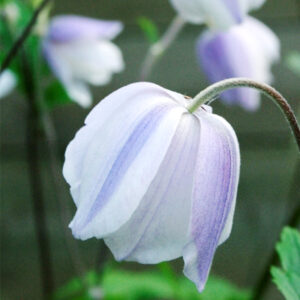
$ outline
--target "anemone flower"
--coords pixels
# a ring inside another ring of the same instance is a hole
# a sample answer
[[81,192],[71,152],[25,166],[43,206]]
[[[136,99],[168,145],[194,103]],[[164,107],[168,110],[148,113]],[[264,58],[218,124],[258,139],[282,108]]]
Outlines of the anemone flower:
[[70,98],[82,106],[87,107],[91,105],[92,99],[87,83],[95,85],[104,85],[109,83],[113,74],[123,71],[124,66],[122,54],[118,47],[110,41],[121,32],[123,27],[121,22],[115,21],[107,21],[99,20],[78,16],[69,15],[56,17],[51,20],[48,30],[43,41],[43,48],[45,57],[54,73],[63,84]]
[[241,23],[247,14],[250,10],[259,8],[266,0],[170,0],[171,3],[177,11],[182,18],[189,22],[198,24],[202,23],[206,23],[210,27],[214,29],[219,29],[224,30],[235,24]]
[[[226,78],[237,77],[246,77],[267,83],[271,83],[273,78],[271,70],[272,64],[280,59],[280,43],[276,35],[265,25],[252,17],[248,17],[242,24],[231,27],[227,32],[215,32],[207,30],[199,37],[196,47],[196,54],[200,64],[210,82],[216,82]],[[244,88],[227,91],[222,95],[222,99],[229,104],[237,104],[250,111],[256,110],[260,104],[260,93],[256,90]]]
[[16,77],[13,72],[9,70],[5,70],[0,76],[0,98],[6,97],[15,87],[17,83]]
[[117,260],[136,261],[147,265],[184,257],[184,274],[196,284],[200,292],[204,289],[216,247],[226,240],[231,231],[240,167],[239,148],[235,133],[229,124],[220,116],[213,114],[210,107],[204,105],[194,113],[190,113],[187,108],[188,100],[183,95],[173,92],[151,83],[140,82],[123,87],[102,100],[90,113],[85,120],[85,126],[81,128],[67,147],[63,172],[65,178],[69,185],[77,210],[70,226],[75,237],[84,240],[94,237],[103,238]]

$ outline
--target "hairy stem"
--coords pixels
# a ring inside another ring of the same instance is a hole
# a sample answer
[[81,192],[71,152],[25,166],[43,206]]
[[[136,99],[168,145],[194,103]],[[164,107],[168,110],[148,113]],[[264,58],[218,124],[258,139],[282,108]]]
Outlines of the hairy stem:
[[9,67],[10,64],[14,57],[17,55],[23,44],[29,35],[32,29],[36,22],[38,17],[41,12],[51,0],[43,0],[34,12],[29,22],[20,35],[14,43],[6,56],[3,61],[0,70],[0,76],[4,70]]
[[285,116],[293,133],[296,142],[300,152],[300,128],[296,118],[295,114],[287,101],[280,93],[270,86],[266,84],[255,81],[251,79],[245,78],[231,78],[216,83],[210,86],[202,91],[193,99],[191,101],[187,108],[191,113],[197,110],[201,105],[205,103],[213,100],[217,97],[223,92],[230,89],[242,87],[253,88],[260,91],[273,101],[276,105],[277,104]]
[[154,66],[157,62],[159,59],[172,43],[178,35],[181,30],[184,26],[185,22],[180,16],[176,16],[172,21],[170,25],[161,39],[152,45],[150,47],[148,51],[145,59],[143,63],[141,68],[140,79],[142,81],[147,79],[151,73]]

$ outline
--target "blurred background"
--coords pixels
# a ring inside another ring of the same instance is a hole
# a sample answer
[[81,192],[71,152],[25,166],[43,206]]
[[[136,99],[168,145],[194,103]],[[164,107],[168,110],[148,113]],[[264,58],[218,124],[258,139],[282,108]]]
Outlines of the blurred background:
[[[217,250],[212,269],[212,273],[226,278],[240,287],[250,288],[254,286],[260,276],[278,238],[282,224],[291,211],[296,200],[293,196],[293,191],[297,190],[297,185],[292,183],[299,164],[296,144],[292,141],[287,124],[278,108],[267,99],[263,98],[261,109],[254,113],[246,112],[238,107],[228,107],[216,100],[213,104],[214,112],[226,118],[232,125],[236,132],[240,142],[242,161],[240,182],[233,231],[228,241]],[[27,105],[20,95],[14,93],[0,102],[1,120],[1,229],[1,299],[41,299],[41,287],[36,237],[34,229],[25,150],[25,129]],[[93,88],[95,104],[108,94],[122,86],[138,80],[139,70],[149,45],[137,23],[137,18],[141,16],[147,17],[157,24],[162,35],[175,14],[167,0],[156,0],[148,1],[132,0],[128,1],[120,0],[109,1],[101,0],[61,0],[55,2],[55,7],[52,14],[77,14],[102,19],[114,19],[124,21],[125,29],[114,42],[122,49],[126,66],[125,71],[114,76],[112,82],[108,86]],[[300,51],[300,0],[268,0],[262,9],[253,14],[269,26],[278,36],[281,42],[281,62],[274,67],[275,87],[289,100],[292,107],[300,113],[300,89],[299,78],[286,66],[286,60],[291,51]],[[149,80],[170,89],[191,96],[195,95],[208,85],[196,61],[195,52],[195,40],[203,28],[199,26],[187,25],[174,43],[153,70]],[[39,175],[44,183],[44,192],[46,203],[46,221],[49,229],[51,249],[51,257],[54,269],[56,287],[61,286],[74,276],[74,271],[66,245],[60,214],[61,205],[58,201],[50,174],[50,164],[45,145],[41,145],[43,171]],[[83,123],[88,111],[75,104],[71,103],[65,106],[59,106],[51,111],[50,116],[53,120],[57,135],[61,165],[66,146]],[[111,257],[100,240],[93,239],[83,242],[77,242],[84,268],[88,270],[97,268],[104,255]],[[72,217],[75,208],[68,192],[68,187],[57,172],[57,177],[63,188],[62,202]],[[155,267],[138,265],[133,263],[122,263],[119,267],[131,269],[150,269]],[[275,287],[270,289],[265,299],[283,299]],[[180,259],[173,263],[174,269],[181,273],[182,263]]]

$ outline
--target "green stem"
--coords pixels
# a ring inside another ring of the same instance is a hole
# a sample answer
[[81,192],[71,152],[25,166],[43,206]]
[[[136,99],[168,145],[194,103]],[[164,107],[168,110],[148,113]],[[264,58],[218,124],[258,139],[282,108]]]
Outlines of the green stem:
[[23,44],[26,40],[30,33],[37,20],[39,15],[41,12],[51,0],[43,0],[39,6],[37,7],[32,16],[29,22],[22,32],[19,37],[12,46],[11,48],[4,59],[0,69],[0,75],[7,68],[8,68],[11,62],[16,55],[17,55]]
[[141,68],[140,79],[141,80],[143,81],[147,79],[151,73],[154,66],[157,62],[158,60],[169,47],[173,42],[180,32],[184,26],[185,22],[180,16],[176,16],[172,21],[170,25],[161,39],[152,45],[151,46],[148,51],[145,59],[143,63]]
[[223,92],[230,89],[242,87],[253,88],[263,93],[269,98],[276,104],[277,104],[285,116],[294,135],[297,144],[300,152],[300,128],[296,118],[295,114],[287,101],[280,93],[270,86],[266,84],[255,81],[251,79],[245,78],[231,78],[216,83],[210,86],[199,93],[190,103],[187,107],[188,111],[192,113],[196,111],[202,104],[212,101],[216,98]]

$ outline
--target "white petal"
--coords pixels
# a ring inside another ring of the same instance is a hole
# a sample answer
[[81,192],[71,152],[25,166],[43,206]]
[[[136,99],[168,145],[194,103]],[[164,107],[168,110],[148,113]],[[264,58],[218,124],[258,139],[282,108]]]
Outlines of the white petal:
[[6,96],[15,88],[17,81],[15,76],[13,72],[9,70],[6,70],[1,74],[0,79],[0,98],[2,98]]
[[[121,112],[125,113],[132,108],[136,107],[136,113],[140,112],[137,108],[152,100],[150,98],[146,98],[141,101],[137,96],[142,93],[146,94],[157,90],[157,93],[165,97],[172,97],[174,101],[181,103],[185,102],[183,96],[160,87],[151,83],[140,82],[140,83],[131,84],[114,92],[104,99],[97,105],[93,109],[86,118],[85,124],[91,125],[82,127],[77,133],[75,137],[66,149],[65,160],[63,171],[64,177],[71,187],[71,191],[76,194],[76,190],[78,189],[82,174],[83,160],[91,141],[94,137],[98,129],[112,122],[110,121],[114,114]],[[75,204],[78,200],[78,196],[74,196]]]
[[181,256],[183,247],[187,241],[187,232],[189,224],[191,204],[192,178],[195,167],[194,163],[198,150],[198,145],[200,130],[198,119],[189,114],[184,114],[182,117],[164,160],[161,165],[155,178],[141,201],[139,206],[128,222],[124,225],[116,232],[108,236],[105,240],[117,260],[122,260],[137,261],[143,263],[155,263],[176,258]]
[[265,2],[267,0],[245,0],[243,1],[247,2],[248,6],[248,11],[252,10],[253,9],[257,9],[261,7]]
[[[78,206],[77,212],[71,224],[74,236],[84,239],[94,236],[102,237],[116,230],[128,220],[136,208],[156,173],[167,150],[184,108],[176,106],[173,100],[165,92],[163,88],[155,90],[149,89],[137,94],[129,99],[132,103],[126,102],[109,120],[109,124],[98,129],[89,146],[84,158],[80,187],[79,197],[76,201]],[[95,122],[90,122],[87,118],[88,126],[94,126]],[[107,100],[103,109],[109,106]],[[100,109],[98,109],[99,118],[102,114]]]
[[84,81],[97,85],[103,85],[109,82],[113,73],[122,71],[124,67],[121,51],[114,44],[109,41],[100,41],[95,40],[91,41],[75,41],[71,43],[56,45],[54,50],[56,56],[60,58],[60,61],[64,61],[64,65],[67,65],[71,76],[76,79]]
[[184,269],[184,274],[196,284],[199,291],[202,291],[206,282],[216,247],[227,238],[230,233],[239,175],[240,160],[238,143],[234,132],[230,125],[223,119],[217,116],[198,111],[201,127],[200,144],[198,158],[196,162],[196,172],[194,180],[194,185],[192,211],[192,216],[190,226],[190,241],[184,249],[183,256],[185,264]]
[[182,0],[170,0],[172,4],[181,16],[186,20],[193,23],[206,23],[211,28],[224,30],[235,24],[240,23],[244,17],[244,12],[239,6],[239,1],[235,0],[227,0],[226,2],[223,0],[188,0],[190,1]]
[[88,86],[83,82],[74,79],[74,80],[64,82],[65,88],[68,95],[68,96],[80,105],[85,108],[88,108],[92,103],[92,96]]

